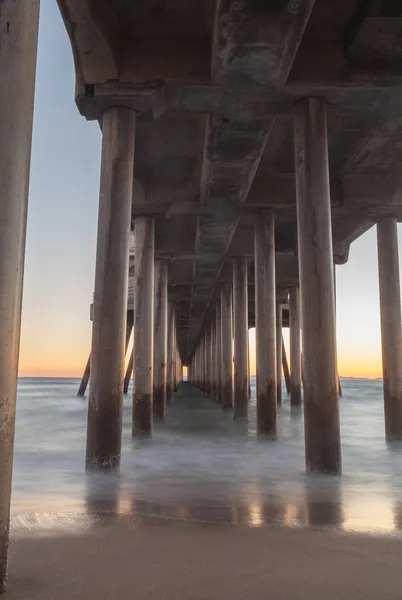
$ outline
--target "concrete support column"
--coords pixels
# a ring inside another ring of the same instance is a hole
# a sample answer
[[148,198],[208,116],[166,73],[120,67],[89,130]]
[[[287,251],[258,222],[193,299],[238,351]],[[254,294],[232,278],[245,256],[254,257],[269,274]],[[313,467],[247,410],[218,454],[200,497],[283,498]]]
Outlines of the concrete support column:
[[208,337],[207,333],[206,328],[204,328],[203,341],[203,379],[204,381],[203,390],[205,394],[208,394],[208,350],[207,352],[208,344]]
[[282,335],[282,363],[284,375],[287,394],[290,394],[290,373],[287,359],[286,348],[284,342],[283,333]]
[[133,369],[134,353],[134,348],[132,348],[130,355],[128,364],[126,372],[124,379],[124,384],[123,389],[125,395],[126,393],[127,395]]
[[173,350],[172,355],[173,363],[172,367],[173,381],[173,388],[172,401],[174,397],[174,393],[177,388],[177,328],[176,330],[177,322],[177,312],[175,307],[173,318]]
[[210,338],[210,329],[209,325],[205,325],[205,332],[204,336],[205,344],[205,391],[206,395],[210,395],[210,365],[211,361]]
[[216,325],[216,321],[213,317],[210,324],[211,338],[211,391],[210,395],[214,400],[216,397],[216,373],[217,369],[216,354],[216,340],[217,336]]
[[125,349],[125,355],[126,355],[130,340],[134,322],[134,312],[133,310],[129,310],[127,311],[126,324],[126,328]]
[[232,286],[228,283],[222,284],[220,300],[221,304],[221,357],[220,361],[221,369],[221,403],[223,409],[233,409],[233,336],[232,331],[233,327],[232,300]]
[[294,123],[296,187],[297,203],[299,266],[301,295],[304,377],[304,399],[306,458],[307,470],[328,473],[339,473],[341,469],[339,406],[337,371],[332,241],[326,112],[325,100],[318,98],[307,98],[296,102]]
[[132,431],[133,435],[148,436],[152,435],[153,400],[154,324],[154,219],[147,216],[140,216],[135,219],[134,229],[135,237],[134,275],[134,382],[133,405],[133,422]]
[[200,390],[202,390],[203,365],[202,354],[202,339],[200,339],[198,343],[197,356],[197,385]]
[[166,260],[156,260],[154,268],[154,362],[153,412],[153,416],[164,421],[167,401],[167,341],[168,319],[168,265]]
[[177,389],[178,370],[178,363],[177,350],[175,350],[174,357],[174,391],[178,390]]
[[199,380],[200,360],[200,351],[199,342],[195,351],[194,360],[194,383],[196,387],[199,387]]
[[206,358],[207,360],[206,345],[206,332],[204,331],[202,338],[202,348],[201,352],[202,356],[202,390],[205,394],[206,393],[207,383],[207,363]]
[[197,385],[200,390],[202,390],[202,377],[203,371],[202,350],[202,339],[200,339],[198,343],[197,354]]
[[222,342],[221,319],[221,306],[219,300],[216,307],[216,398],[219,403],[221,403],[222,396],[221,379],[221,372],[222,350]]
[[196,350],[195,359],[195,384],[199,389],[200,387],[200,345],[199,343]]
[[256,216],[254,225],[255,269],[255,304],[256,326],[256,391],[257,413],[257,434],[277,438],[276,361],[276,298],[275,275],[275,220],[273,208],[259,212]]
[[179,384],[179,356],[177,348],[177,341],[176,339],[176,343],[175,362],[175,390],[176,392]]
[[213,376],[214,366],[213,362],[214,358],[214,327],[212,321],[211,321],[208,328],[209,332],[208,344],[208,350],[209,372],[209,389],[208,394],[211,399],[213,395]]
[[281,406],[282,400],[282,305],[279,303],[277,303],[276,311],[276,372],[277,394],[277,404]]
[[[125,356],[126,356],[134,321],[134,310],[128,310],[127,313],[126,337],[125,348]],[[129,360],[127,370],[124,377],[123,386],[123,393],[125,394],[127,393],[129,384],[131,377],[133,365],[133,350],[131,351]]]
[[196,367],[196,385],[200,390],[201,384],[201,357],[200,342],[199,342],[197,347],[196,354],[196,359],[195,363]]
[[233,265],[233,293],[234,315],[234,418],[248,417],[248,398],[249,396],[248,383],[248,300],[247,259],[244,257],[234,258]]
[[[336,275],[336,266],[334,263],[334,288],[335,306],[335,310],[336,312],[337,294]],[[338,374],[338,389],[339,397],[342,397],[342,388],[340,380],[339,371]],[[335,313],[335,317],[336,319],[336,315]]]
[[400,284],[398,246],[397,223],[396,218],[388,217],[380,221],[377,225],[377,234],[380,302],[382,349],[384,399],[386,440],[389,442],[402,440],[402,340]]
[[90,375],[91,356],[90,354],[83,374],[83,375],[77,394],[78,397],[82,397],[85,396],[86,389],[89,381]]
[[86,460],[87,470],[108,470],[118,467],[120,463],[124,366],[126,333],[129,245],[133,180],[135,129],[135,112],[126,108],[111,108],[103,113],[103,137],[98,228],[93,316],[90,388],[89,392]]
[[0,593],[4,591],[7,567],[10,503],[14,444],[15,415],[20,336],[22,295],[30,164],[39,14],[39,0],[15,0],[1,4],[0,13],[0,175],[0,392]]
[[300,295],[299,288],[295,287],[290,289],[289,301],[290,321],[290,362],[291,372],[290,376],[291,386],[291,406],[301,406],[302,399],[301,386],[301,356],[300,333]]
[[175,310],[175,306],[173,302],[168,302],[168,330],[167,353],[167,404],[171,404],[173,398],[174,392],[173,363],[174,341],[174,333]]

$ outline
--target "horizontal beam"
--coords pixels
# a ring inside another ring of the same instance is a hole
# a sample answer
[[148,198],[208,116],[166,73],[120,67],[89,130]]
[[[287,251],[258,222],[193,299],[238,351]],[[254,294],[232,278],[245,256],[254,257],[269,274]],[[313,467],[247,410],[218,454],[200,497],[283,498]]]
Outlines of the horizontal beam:
[[[400,106],[397,101],[399,88],[395,88],[395,77],[390,87],[386,87],[383,79],[370,79],[368,72],[367,78],[355,76],[346,81],[337,80],[316,82],[290,81],[283,89],[251,83],[247,85],[229,81],[220,84],[164,84],[159,82],[146,86],[147,97],[143,86],[116,82],[96,83],[90,86],[77,82],[76,89],[76,102],[81,113],[89,120],[100,120],[105,109],[117,104],[128,107],[153,118],[164,111],[179,113],[194,113],[198,114],[219,113],[222,119],[245,122],[251,126],[269,114],[291,114],[294,102],[304,96],[318,96],[324,98],[329,105],[328,113],[341,111],[345,115],[375,115],[383,117],[400,115]],[[381,102],[377,101],[381,90]]]
[[[256,211],[267,208],[273,208],[278,211],[294,208],[296,204],[295,176],[291,173],[255,179],[245,203],[222,201],[206,204],[199,201],[187,202],[175,200],[175,189],[165,189],[165,198],[171,196],[171,200],[164,202],[154,202],[154,196],[160,198],[159,194],[154,194],[152,184],[142,202],[134,201],[132,209],[132,218],[143,215],[168,219],[178,216],[189,216],[211,218],[238,218],[246,216],[254,216]],[[337,178],[331,178],[331,203],[333,211],[339,208],[345,211],[349,208],[361,208],[363,215],[382,216],[388,215],[399,217],[402,206],[402,181],[399,175],[366,175],[352,174]]]

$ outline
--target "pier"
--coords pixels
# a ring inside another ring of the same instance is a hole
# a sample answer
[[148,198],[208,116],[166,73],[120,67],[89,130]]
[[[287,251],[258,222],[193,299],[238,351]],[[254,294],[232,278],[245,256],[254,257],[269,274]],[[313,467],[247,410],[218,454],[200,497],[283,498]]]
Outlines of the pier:
[[[130,1],[116,0],[57,0],[70,42],[76,70],[75,102],[84,119],[98,122],[103,134],[91,353],[79,392],[84,395],[89,380],[86,467],[90,472],[118,470],[121,458],[123,395],[133,374],[132,435],[136,438],[152,437],[154,422],[162,423],[187,368],[188,390],[206,394],[233,417],[233,426],[249,418],[250,379],[248,329],[256,327],[256,434],[268,449],[277,442],[277,411],[282,399],[281,362],[293,410],[303,405],[306,472],[339,476],[342,470],[337,357],[336,353],[334,265],[346,264],[351,244],[373,226],[377,227],[385,415],[384,436],[388,443],[402,441],[402,336],[397,225],[402,219],[401,174],[401,44],[402,6],[392,1],[301,0],[267,3],[252,0]],[[39,0],[10,0],[0,4],[0,404],[0,592],[4,589],[6,576],[22,291],[39,13]],[[282,327],[290,327],[290,373],[282,336]],[[131,333],[135,342],[126,372],[124,362]]]

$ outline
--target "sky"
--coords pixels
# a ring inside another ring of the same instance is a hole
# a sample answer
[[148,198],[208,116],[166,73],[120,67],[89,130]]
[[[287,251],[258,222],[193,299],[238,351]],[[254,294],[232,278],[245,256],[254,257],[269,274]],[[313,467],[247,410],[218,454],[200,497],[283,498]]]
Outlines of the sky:
[[[20,376],[81,376],[90,350],[91,328],[89,309],[93,294],[94,280],[101,142],[101,134],[97,123],[87,121],[79,114],[74,101],[75,76],[70,44],[59,13],[56,0],[42,0],[40,26],[28,220],[20,359]],[[337,267],[337,336],[339,373],[344,376],[365,377],[381,377],[381,349],[376,235],[374,227],[352,245],[348,264]],[[255,338],[253,329],[250,334],[251,371],[254,372]]]

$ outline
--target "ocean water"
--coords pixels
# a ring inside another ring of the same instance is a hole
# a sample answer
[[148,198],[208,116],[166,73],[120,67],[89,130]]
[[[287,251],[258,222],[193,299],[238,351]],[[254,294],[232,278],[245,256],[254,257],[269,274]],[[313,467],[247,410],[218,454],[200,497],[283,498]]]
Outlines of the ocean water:
[[234,423],[231,413],[223,412],[216,403],[197,391],[189,397],[187,386],[182,386],[168,410],[165,424],[157,424],[151,440],[133,440],[131,436],[131,388],[125,398],[121,471],[117,474],[86,475],[84,466],[86,435],[87,400],[76,396],[79,381],[75,379],[26,379],[19,380],[12,505],[12,526],[46,522],[50,515],[85,515],[103,512],[120,514],[135,513],[165,517],[258,526],[272,522],[292,527],[329,526],[345,530],[393,533],[402,532],[402,446],[389,447],[385,444],[382,386],[382,380],[342,379],[343,396],[340,402],[343,476],[306,475],[304,463],[304,436],[302,412],[291,412],[285,389],[278,417],[278,441],[258,440],[255,433],[255,382],[253,377],[248,423]]

